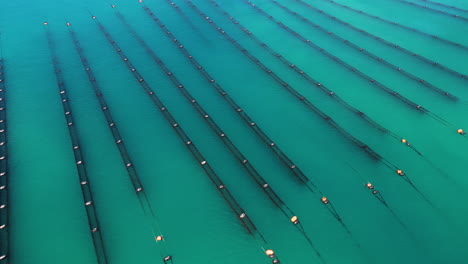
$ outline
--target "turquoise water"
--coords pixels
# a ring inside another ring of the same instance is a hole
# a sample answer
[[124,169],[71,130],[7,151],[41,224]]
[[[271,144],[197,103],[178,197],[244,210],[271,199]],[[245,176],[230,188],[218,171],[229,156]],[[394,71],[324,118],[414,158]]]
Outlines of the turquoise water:
[[[4,67],[8,128],[8,169],[9,263],[97,263],[71,143],[44,28],[51,32],[66,87],[88,175],[108,263],[164,263],[147,221],[154,221],[145,215],[65,23],[70,22],[94,73],[153,209],[174,263],[271,263],[255,239],[247,233],[205,173],[97,27],[90,14],[95,15],[207,160],[283,263],[320,263],[319,259],[304,237],[269,199],[197,112],[148,54],[115,13],[120,12],[255,168],[300,220],[306,232],[327,263],[467,263],[466,243],[468,214],[466,205],[467,137],[455,133],[458,128],[468,129],[468,81],[352,29],[293,0],[278,2],[331,32],[459,98],[454,102],[310,25],[268,0],[253,1],[256,6],[323,49],[446,121],[440,122],[405,104],[294,36],[243,1],[218,0],[218,5],[262,42],[385,128],[405,138],[422,153],[422,157],[391,136],[380,132],[306,80],[253,40],[208,0],[197,0],[193,2],[209,19],[202,17],[186,1],[176,0],[177,9],[166,0],[130,1],[42,1],[4,2],[0,11],[0,40]],[[468,52],[462,48],[362,15],[325,0],[304,0],[309,4],[356,27],[439,63],[462,74],[468,74]],[[467,22],[390,0],[368,1],[340,0],[338,3],[468,46]],[[147,5],[165,26],[216,81],[331,202],[352,234],[347,233],[313,193],[301,184],[190,62],[143,9]],[[212,26],[207,20],[212,20],[251,54],[346,130],[404,172],[429,202],[392,170],[371,158],[316,114],[308,109]],[[392,212],[364,186],[369,180],[380,191]],[[467,9],[468,4],[458,0],[440,0],[445,4]],[[450,11],[428,3],[412,0],[445,11]]]

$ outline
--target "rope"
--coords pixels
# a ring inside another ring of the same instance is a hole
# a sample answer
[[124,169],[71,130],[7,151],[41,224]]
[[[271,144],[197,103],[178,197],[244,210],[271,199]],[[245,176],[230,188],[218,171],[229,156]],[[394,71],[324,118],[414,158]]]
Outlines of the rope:
[[[155,105],[161,112],[183,143],[191,153],[194,158],[202,167],[205,173],[215,186],[220,194],[228,205],[238,218],[248,233],[252,235],[252,236],[265,253],[265,248],[269,248],[266,240],[236,200],[232,195],[219,177],[215,172],[195,145],[181,127],[154,91],[139,73],[131,62],[101,23],[97,20],[95,16],[91,16],[100,30],[127,67],[134,77],[149,96]],[[277,259],[275,255],[274,260]]]
[[9,232],[9,208],[8,175],[9,171],[7,141],[7,130],[6,96],[5,91],[6,87],[4,73],[4,61],[2,57],[0,57],[0,263],[8,264],[9,249],[9,239],[10,241]]
[[116,11],[116,15],[124,24],[132,35],[137,39],[141,46],[143,46],[148,55],[160,68],[166,74],[173,84],[182,94],[208,125],[215,134],[224,144],[231,153],[240,163],[257,185],[268,197],[273,204],[279,209],[280,209],[287,219],[291,221],[299,230],[307,240],[319,257],[321,256],[310,239],[304,231],[302,225],[299,225],[299,220],[295,213],[288,207],[267,182],[258,172],[255,168],[233,143],[228,136],[216,123],[184,86],[170,70],[162,60],[137,33],[123,16],[120,12]]
[[409,55],[418,59],[430,65],[440,69],[450,74],[455,77],[459,78],[465,81],[468,81],[468,75],[460,73],[450,68],[439,63],[429,59],[416,53],[402,47],[396,44],[368,32],[338,18],[301,0],[295,0],[295,1],[320,14],[324,15],[329,18],[351,29],[356,32],[374,39],[375,40],[390,47],[398,50]]
[[315,88],[319,89],[331,98],[342,105],[348,110],[354,113],[361,118],[371,126],[375,128],[379,131],[385,133],[389,135],[395,139],[403,143],[420,156],[423,156],[415,147],[408,142],[408,140],[387,129],[372,119],[365,113],[357,109],[339,97],[337,93],[326,87],[326,86],[315,79],[292,62],[288,60],[281,54],[277,52],[270,47],[265,43],[261,41],[250,31],[239,22],[235,19],[213,0],[214,1],[210,1],[214,7],[220,11],[224,16],[230,18],[230,21],[244,32],[248,36],[256,42],[260,46],[265,50],[272,55],[278,60],[288,67],[307,81]]
[[368,81],[374,86],[384,91],[388,94],[396,98],[407,105],[413,109],[421,112],[426,114],[435,120],[443,124],[444,125],[448,125],[448,122],[439,116],[431,112],[422,106],[417,104],[410,100],[388,87],[362,72],[345,62],[309,40],[304,37],[297,32],[285,25],[280,21],[270,16],[250,1],[249,0],[248,4],[260,13],[266,17],[274,22],[283,29],[295,37],[302,41],[307,45],[317,50],[333,60],[337,63],[343,66],[348,69],[355,74],[364,79]]
[[74,44],[76,50],[81,60],[82,65],[87,75],[90,84],[100,105],[103,115],[104,115],[116,145],[119,150],[123,164],[125,165],[127,172],[139,201],[141,207],[152,234],[160,253],[161,258],[171,257],[168,253],[168,247],[166,242],[166,238],[163,234],[158,220],[139,178],[135,167],[133,164],[124,142],[121,137],[119,130],[113,119],[112,115],[103,95],[100,87],[96,80],[94,73],[90,66],[75,32],[73,30],[70,23],[67,23],[67,27]]
[[418,0],[426,3],[428,3],[436,5],[447,8],[456,10],[462,12],[468,12],[468,10],[460,8],[459,8],[455,6],[448,5],[437,2],[432,1],[428,0]]
[[79,135],[75,126],[71,107],[66,87],[55,48],[55,44],[53,40],[52,34],[48,28],[47,23],[44,23],[49,48],[58,88],[65,117],[71,141],[76,166],[79,178],[82,195],[85,206],[89,227],[91,232],[96,255],[98,262],[104,264],[108,263],[107,257],[100,229],[93,197],[84,158],[81,149]]
[[378,20],[387,24],[389,24],[406,30],[415,33],[419,34],[452,46],[457,47],[466,51],[468,51],[468,46],[445,39],[440,37],[436,35],[430,34],[417,29],[389,20],[384,19],[380,17],[370,14],[360,10],[355,9],[349,6],[336,2],[333,0],[323,0],[331,3],[334,5],[339,6],[346,9],[365,16]]
[[359,51],[368,57],[381,63],[400,74],[404,75],[418,84],[422,85],[427,88],[441,95],[446,97],[452,101],[457,101],[461,99],[449,93],[448,91],[440,89],[440,88],[406,71],[400,67],[395,65],[372,53],[364,49],[352,42],[339,36],[328,29],[317,24],[293,11],[285,6],[279,3],[275,0],[269,0],[273,3],[284,10],[288,13],[294,16],[303,21],[309,25],[329,35],[339,41],[342,42],[356,50]]
[[447,16],[458,19],[464,22],[468,22],[468,18],[455,14],[449,13],[445,11],[432,8],[428,6],[420,5],[416,3],[408,1],[402,0],[392,0],[394,1],[409,5],[413,6],[435,13],[439,13],[444,15]]

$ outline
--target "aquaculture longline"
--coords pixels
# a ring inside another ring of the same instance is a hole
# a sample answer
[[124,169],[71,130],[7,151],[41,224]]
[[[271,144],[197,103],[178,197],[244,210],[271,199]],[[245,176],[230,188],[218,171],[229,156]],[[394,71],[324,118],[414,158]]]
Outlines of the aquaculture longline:
[[213,183],[220,194],[240,221],[249,234],[251,234],[262,250],[271,258],[273,263],[279,263],[279,261],[272,249],[265,250],[268,246],[267,241],[233,196],[213,169],[195,145],[190,139],[154,91],[139,73],[108,32],[102,24],[97,20],[95,16],[92,16],[93,19],[103,35],[104,35],[109,43],[122,60],[134,77],[150,98],[174,130],[183,143],[188,149],[194,158],[201,166],[208,177]]
[[73,30],[70,23],[66,24],[75,47],[87,76],[90,84],[99,103],[101,109],[114,140],[114,142],[119,150],[122,161],[126,168],[126,170],[139,201],[141,207],[144,213],[153,236],[158,246],[161,257],[166,263],[172,261],[172,256],[167,252],[169,251],[166,242],[166,238],[163,234],[155,213],[151,204],[142,185],[135,167],[120,134],[119,130],[113,119],[112,115],[103,95],[102,91],[90,66],[86,57],[76,34]]
[[[174,43],[180,47],[179,49],[186,57],[190,62],[210,84],[232,108],[242,119],[257,135],[264,143],[268,145],[273,152],[295,176],[300,181],[304,183],[309,182],[308,178],[295,164],[274,142],[244,110],[235,102],[233,98],[228,95],[227,93],[203,67],[187,50],[181,43],[169,30],[165,29],[165,25],[161,23],[161,22],[148,7],[144,6],[144,9],[157,25],[165,32],[167,37],[171,39]],[[316,187],[311,181],[308,184],[309,189],[313,192]]]
[[100,264],[108,263],[108,260],[103,242],[98,219],[89,180],[84,158],[81,150],[81,146],[78,133],[75,125],[71,107],[65,83],[56,50],[52,35],[48,27],[48,23],[46,21],[44,24],[52,62],[62,105],[67,126],[72,145],[73,152],[80,183],[81,190],[89,226],[91,232],[97,259]]
[[[329,117],[318,109],[294,89],[281,79],[281,78],[268,68],[259,60],[250,53],[234,39],[228,34],[196,6],[190,0],[185,0],[192,9],[196,12],[208,23],[212,26],[242,52],[246,56],[271,77],[290,92],[310,109],[317,113],[326,121],[336,129],[343,135],[347,136],[352,142],[359,146],[374,158],[379,161],[387,167],[392,170],[404,180],[428,203],[432,206],[432,202],[415,186],[406,173],[405,173],[395,165],[372,150],[366,145],[347,132],[337,124]],[[337,215],[336,217],[351,236],[351,234],[345,225]]]
[[[390,68],[414,81],[417,83],[422,85],[437,93],[447,97],[448,98],[453,101],[458,101],[459,98],[440,88],[419,77],[414,75],[378,56],[358,46],[349,40],[345,39],[323,27],[302,16],[276,1],[277,0],[269,0],[273,3],[284,10],[288,13],[294,16],[315,28],[327,34],[341,42],[342,42],[358,51]],[[260,9],[257,4],[254,7]]]
[[[228,17],[230,21],[242,29],[242,31],[250,37],[259,45],[265,49],[271,54],[282,61],[285,65],[292,66],[291,68],[311,82],[319,87],[333,98],[346,106],[347,103],[340,98],[333,92],[327,88],[323,85],[319,83],[312,78],[306,73],[298,68],[298,67],[287,60],[281,55],[277,53],[263,42],[254,36],[248,29],[243,26],[213,0],[210,0],[211,3],[227,17]],[[386,133],[397,139],[409,147],[424,159],[428,163],[435,169],[445,176],[445,174],[438,168],[428,159],[421,154],[418,150],[405,139],[398,136],[397,135],[381,126],[377,123],[369,118],[368,122],[374,122],[370,125],[376,124],[374,126],[380,130]],[[393,166],[397,173],[406,181],[427,201],[431,204],[431,203],[419,190],[411,181],[406,174],[405,174],[395,166]],[[347,107],[355,110],[352,111],[360,115],[365,116],[365,114],[354,108],[348,104]],[[385,164],[389,167],[392,166]],[[377,198],[380,195],[376,195]]]
[[4,59],[0,56],[0,263],[4,263],[7,264],[9,261],[8,257],[10,252],[9,241],[9,200],[8,184],[9,172],[8,151],[7,146],[7,120],[5,91],[6,87],[4,69]]
[[312,5],[301,0],[293,0],[305,6],[318,13],[322,14],[335,21],[357,32],[367,36],[375,40],[388,46],[401,51],[407,54],[419,59],[424,62],[442,70],[447,72],[456,77],[458,77],[468,82],[468,76],[456,71],[433,60],[427,58],[400,46],[396,44],[386,40],[371,33],[355,26],[351,25],[351,24],[340,19],[324,11],[313,6]]
[[454,18],[459,19],[465,22],[468,22],[468,18],[455,14],[449,13],[445,11],[432,8],[428,6],[419,5],[419,4],[412,2],[404,0],[391,0],[394,1],[402,3],[426,10],[431,12],[438,13]]
[[227,39],[247,57],[252,61],[260,68],[270,77],[276,81],[279,85],[285,89],[310,110],[311,110],[322,118],[326,122],[334,128],[347,139],[357,146],[361,149],[368,153],[370,156],[376,160],[383,160],[381,156],[365,144],[346,131],[329,116],[323,112],[314,105],[306,98],[295,89],[262,63],[261,61],[254,56],[223,30],[217,25],[207,16],[198,9],[192,2],[188,2],[190,6],[196,10],[199,14],[221,34]]
[[[358,247],[361,248],[361,247],[358,241],[356,240],[347,226],[343,221],[343,220],[338,214],[334,208],[330,203],[330,202],[327,197],[323,196],[322,196],[321,200],[324,205],[326,205],[329,211],[341,225],[343,228],[349,235],[353,240]],[[204,13],[199,10],[192,2],[188,1],[187,2],[191,7],[195,9],[202,17],[207,18]],[[267,71],[265,66],[258,60],[257,59],[253,59],[257,66],[259,66],[265,71]],[[254,57],[244,49],[240,48],[245,55],[252,59]],[[226,35],[224,31],[223,32],[224,36],[229,38],[228,39],[232,42],[238,44],[235,40]],[[214,26],[216,26],[213,21],[209,20],[208,22]],[[321,194],[322,194],[317,187],[314,191],[318,191],[320,195]],[[296,165],[292,165],[291,167],[292,169],[296,169]],[[313,192],[311,187],[307,184],[305,185]],[[275,80],[279,79],[278,75],[273,75],[276,77]],[[306,183],[310,183],[310,180],[307,180]],[[218,30],[222,30],[218,27],[217,28]],[[275,74],[273,73],[270,71],[271,74]]]
[[419,0],[419,1],[428,3],[436,5],[447,8],[456,10],[462,12],[468,12],[468,10],[456,7],[456,6],[447,5],[442,3],[432,1],[428,0]]
[[376,19],[382,22],[402,28],[415,33],[429,37],[432,39],[435,39],[446,44],[461,48],[461,49],[468,50],[468,46],[460,44],[438,36],[424,32],[415,28],[410,27],[396,22],[381,18],[381,17],[370,14],[360,10],[355,9],[347,5],[342,4],[337,2],[333,0],[322,0],[344,8],[351,11],[355,12],[371,18]]
[[280,148],[260,127],[235,101],[222,87],[187,50],[182,44],[166,27],[154,14],[146,5],[142,7],[158,26],[173,43],[179,47],[179,50],[190,62],[208,82],[232,108],[255,133],[272,151],[291,172],[295,177],[298,180],[306,186],[312,193],[320,198],[325,207],[340,223],[345,229],[349,233],[347,226],[345,226],[341,217],[336,210],[329,199],[323,195],[323,194],[317,187],[302,171]]
[[257,7],[249,1],[249,5],[265,16],[269,19],[273,21],[277,25],[291,34],[295,37],[302,41],[307,45],[317,50],[328,57],[332,59],[332,60],[348,69],[355,74],[364,79],[368,81],[373,85],[378,88],[383,90],[388,94],[396,98],[412,108],[426,114],[435,120],[447,126],[448,122],[420,105],[417,104],[385,85],[372,78],[364,73],[353,67],[339,58],[317,45],[311,41],[290,28],[266,13],[261,9]]
[[161,58],[157,55],[137,32],[133,28],[119,11],[115,11],[117,16],[128,29],[129,31],[145,50],[148,55],[159,67],[171,81],[174,86],[178,90],[201,117],[215,134],[223,143],[231,153],[241,164],[248,173],[250,177],[254,180],[259,188],[264,192],[277,208],[279,208],[289,221],[296,226],[301,233],[307,240],[319,258],[321,258],[321,254],[316,248],[312,241],[306,233],[298,217],[284,202],[267,182],[258,172],[256,169],[234,144],[227,135],[218,125],[191,94],[179,80],[173,72],[169,69]]
[[419,155],[423,156],[415,147],[408,142],[408,140],[400,136],[384,127],[372,119],[365,113],[357,109],[341,98],[338,94],[327,87],[323,84],[316,80],[307,73],[300,68],[295,64],[287,59],[282,55],[260,40],[250,31],[228,13],[215,1],[211,0],[210,2],[224,15],[229,18],[229,20],[244,32],[248,36],[256,42],[260,46],[269,53],[285,65],[298,74],[307,81],[313,85],[311,86],[319,89],[331,98],[339,103],[345,107],[345,108],[354,113],[359,117],[366,121],[369,125],[384,133],[386,133],[392,137],[405,144]]

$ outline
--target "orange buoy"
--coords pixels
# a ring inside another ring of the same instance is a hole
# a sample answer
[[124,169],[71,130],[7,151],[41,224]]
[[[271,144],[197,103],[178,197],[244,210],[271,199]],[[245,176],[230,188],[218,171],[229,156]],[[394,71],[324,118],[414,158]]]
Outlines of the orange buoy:
[[372,183],[368,182],[366,185],[367,188],[370,189],[374,189],[374,187]]
[[462,135],[466,134],[465,133],[463,129],[458,129],[457,132],[458,133]]
[[324,197],[322,197],[321,200],[324,204],[328,204],[329,202],[328,198]]
[[270,249],[269,249],[265,251],[266,255],[270,256],[274,255],[274,251]]
[[162,241],[163,240],[163,236],[160,235],[156,237],[155,240],[158,241]]
[[292,223],[294,223],[298,221],[298,217],[296,216],[294,216],[290,219]]
[[45,22],[42,24],[47,25],[48,25],[48,22]]
[[401,139],[402,144],[403,143],[407,143],[407,140],[405,139]]
[[402,176],[404,175],[403,171],[399,169],[395,171],[397,172],[396,173]]

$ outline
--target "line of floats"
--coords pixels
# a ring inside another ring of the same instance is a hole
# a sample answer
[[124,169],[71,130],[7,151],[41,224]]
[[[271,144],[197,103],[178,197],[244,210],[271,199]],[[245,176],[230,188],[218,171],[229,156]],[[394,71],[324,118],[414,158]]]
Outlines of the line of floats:
[[[155,91],[145,80],[104,26],[95,16],[91,14],[93,20],[110,45],[162,115],[203,170],[240,222],[273,264],[281,263],[279,258],[260,231],[215,171],[169,111]],[[251,178],[269,199],[308,242],[315,255],[323,263],[327,263],[305,230],[299,218],[275,191],[243,153],[238,148],[198,101],[184,86],[157,53],[157,49],[150,47],[119,11],[115,10],[116,15],[158,68],[162,71],[218,138],[243,167]],[[311,180],[282,150],[271,138],[227,92],[185,47],[149,7],[143,5],[144,11],[177,49],[217,93],[220,97],[270,150],[290,172],[292,176],[305,186],[337,221],[359,248],[359,244],[328,197]],[[167,245],[156,213],[145,192],[133,163],[96,78],[78,38],[71,25],[68,21],[66,25],[86,75],[104,116],[138,199],[163,262],[172,264],[173,258]],[[43,22],[57,85],[71,142],[84,205],[98,263],[109,263],[93,199],[93,191],[87,172],[78,130],[74,124],[73,113],[52,34],[48,27],[48,22]],[[402,170],[346,130],[268,67],[219,26],[190,0],[185,0],[188,6],[274,81],[306,107],[321,118],[345,138],[365,152],[373,159],[379,161],[401,177],[430,204],[431,203]],[[213,0],[208,1],[224,16],[234,24],[260,47],[323,93],[363,119],[370,127],[388,135],[404,144],[424,159],[423,155],[403,137],[387,129],[341,98],[334,91],[318,81],[258,38]],[[8,213],[8,174],[4,61],[0,59],[0,263],[8,263],[9,250]],[[444,125],[450,124],[440,117],[360,71],[304,37],[269,14],[251,1],[242,1],[292,35],[367,81],[412,108],[426,114]],[[459,98],[411,74],[304,17],[275,0],[268,0],[273,4],[302,21],[391,68],[422,85],[454,101]],[[464,80],[468,80],[467,76],[363,30],[335,17],[301,0],[294,0],[306,7],[331,19],[355,31],[372,38],[383,44],[394,48]],[[411,31],[466,50],[468,47],[364,12],[336,2],[332,0],[321,0]],[[372,183],[368,182],[364,185],[374,197],[380,201],[403,227],[407,229],[403,222]],[[427,0],[419,0],[464,12],[468,11]],[[438,12],[444,12],[403,0],[394,0]],[[178,11],[180,15],[185,16],[175,3],[168,0],[169,4]],[[464,129],[456,129],[457,134],[466,135]],[[355,169],[351,167],[362,179],[366,178]]]

